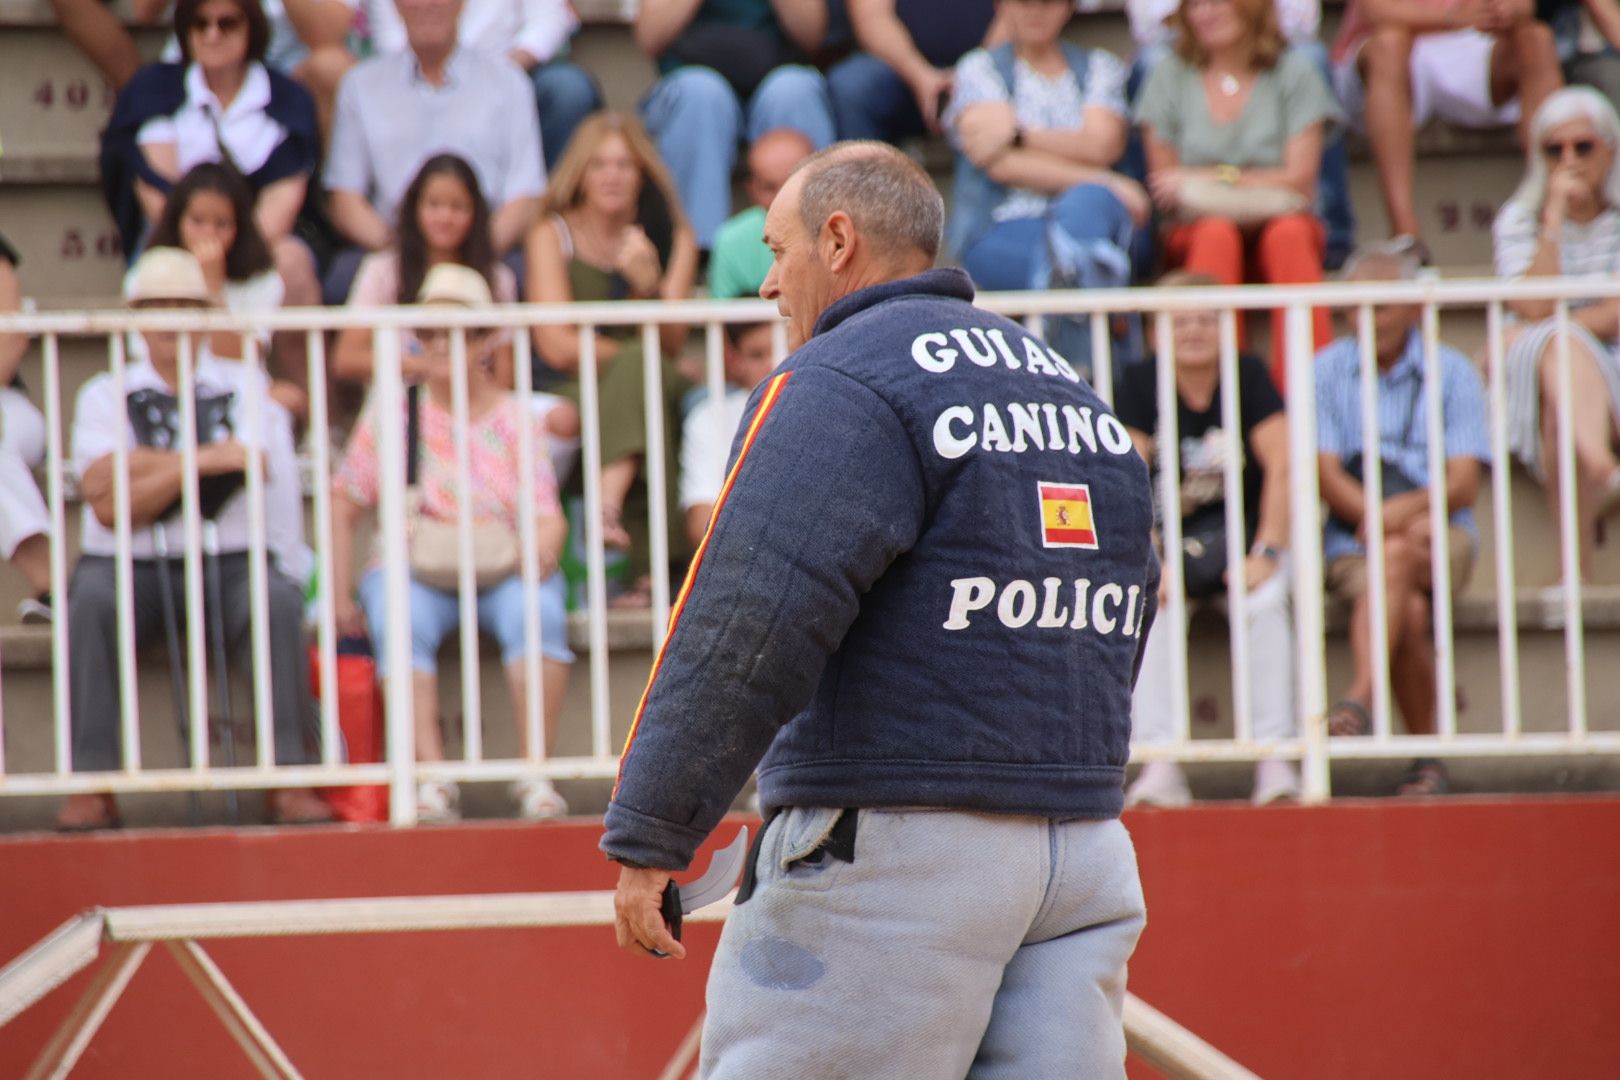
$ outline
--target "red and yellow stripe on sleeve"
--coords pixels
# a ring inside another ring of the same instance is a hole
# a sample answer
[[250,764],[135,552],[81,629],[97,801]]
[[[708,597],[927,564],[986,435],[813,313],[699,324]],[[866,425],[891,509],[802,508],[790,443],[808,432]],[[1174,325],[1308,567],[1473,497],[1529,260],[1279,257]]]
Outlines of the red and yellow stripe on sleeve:
[[623,774],[623,760],[627,756],[636,736],[653,684],[659,673],[664,657],[701,566],[713,530],[745,461],[766,418],[776,403],[792,372],[785,372],[772,378],[763,395],[745,435],[736,460],[727,476],[713,508],[705,533],[698,546],[682,586],[671,609],[665,640],[653,662],[646,685],[621,754],[621,764],[614,790],[615,797]]

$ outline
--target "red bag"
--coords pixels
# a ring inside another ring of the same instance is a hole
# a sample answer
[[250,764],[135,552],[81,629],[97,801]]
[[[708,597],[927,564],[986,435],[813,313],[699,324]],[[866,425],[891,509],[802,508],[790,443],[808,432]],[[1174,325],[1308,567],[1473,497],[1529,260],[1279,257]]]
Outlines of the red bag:
[[[336,657],[338,722],[347,751],[346,758],[351,765],[381,762],[384,742],[383,700],[377,679],[374,659],[368,654],[340,651]],[[347,822],[386,822],[389,818],[389,794],[386,785],[323,787],[318,790],[340,820]],[[310,652],[311,679],[313,692],[319,701],[321,669],[318,648],[312,646]]]

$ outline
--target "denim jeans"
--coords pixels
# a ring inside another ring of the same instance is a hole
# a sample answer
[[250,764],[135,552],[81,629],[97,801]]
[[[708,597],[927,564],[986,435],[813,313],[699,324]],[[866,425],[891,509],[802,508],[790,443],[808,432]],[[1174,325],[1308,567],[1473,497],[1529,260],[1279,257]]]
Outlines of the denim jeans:
[[818,150],[836,141],[834,119],[825,79],[813,68],[791,65],[774,69],[751,95],[745,109],[726,80],[712,69],[693,66],[679,68],[659,80],[641,102],[642,116],[672,174],[701,249],[710,249],[717,231],[731,213],[731,181],[740,139],[753,141],[770,130],[786,126],[803,132]]
[[923,134],[925,126],[911,89],[886,63],[867,53],[854,53],[828,71],[827,80],[839,138],[895,142],[906,137]]
[[1054,820],[940,810],[860,809],[851,863],[817,850],[845,810],[790,807],[771,821],[759,845],[756,892],[729,915],[710,971],[700,1073],[707,1080],[801,1080],[808,1077],[860,1077],[866,1080],[1023,1080],[1048,1077],[1123,1078],[1125,1050],[1122,1020],[1126,965],[1146,921],[1131,838],[1119,820]]
[[[437,653],[445,638],[458,628],[461,619],[457,593],[431,587],[413,579],[410,584],[409,607],[413,670],[428,674],[437,670]],[[494,637],[500,646],[503,664],[509,665],[523,659],[526,654],[524,592],[520,576],[514,575],[477,593],[477,617],[480,629]],[[540,617],[540,651],[545,658],[570,663],[575,658],[567,643],[565,588],[562,575],[554,573],[536,586]],[[382,569],[374,567],[362,577],[357,590],[374,646],[379,676],[385,674],[385,637],[389,623]]]
[[538,110],[544,161],[548,170],[555,170],[575,129],[586,116],[604,106],[601,92],[592,76],[576,64],[559,59],[538,65],[529,72],[534,88]]

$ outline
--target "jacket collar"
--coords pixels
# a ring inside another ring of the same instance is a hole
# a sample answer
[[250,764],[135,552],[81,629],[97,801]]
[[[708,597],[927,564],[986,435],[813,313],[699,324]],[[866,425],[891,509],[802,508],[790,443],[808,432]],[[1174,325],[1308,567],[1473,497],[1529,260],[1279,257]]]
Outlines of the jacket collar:
[[952,268],[935,268],[911,277],[869,286],[839,299],[822,312],[814,326],[812,337],[818,336],[833,329],[854,315],[892,299],[911,295],[935,296],[972,302],[976,294],[971,279],[964,271]]

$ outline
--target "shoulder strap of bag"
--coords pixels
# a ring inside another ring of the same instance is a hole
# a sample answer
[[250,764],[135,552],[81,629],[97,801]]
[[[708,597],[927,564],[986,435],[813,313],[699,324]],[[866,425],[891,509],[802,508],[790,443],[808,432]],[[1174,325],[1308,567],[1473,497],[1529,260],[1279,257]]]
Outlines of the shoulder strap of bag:
[[405,388],[408,408],[406,422],[406,488],[414,487],[419,483],[420,439],[420,384],[412,384]]

